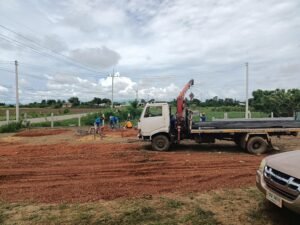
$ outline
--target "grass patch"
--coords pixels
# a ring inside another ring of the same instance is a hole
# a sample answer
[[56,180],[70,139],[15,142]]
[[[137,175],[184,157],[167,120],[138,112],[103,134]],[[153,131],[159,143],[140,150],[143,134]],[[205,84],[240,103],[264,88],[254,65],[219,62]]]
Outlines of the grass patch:
[[11,133],[15,132],[19,130],[23,127],[22,125],[22,121],[18,122],[10,122],[10,123],[6,125],[0,126],[0,133]]
[[276,224],[295,225],[299,225],[300,219],[300,215],[297,214],[285,208],[280,208],[271,203],[264,199],[261,199],[256,207],[250,209],[246,215],[248,220],[254,225],[267,224],[271,223],[272,224]]
[[259,225],[263,224],[274,225],[299,225],[300,216],[292,212],[285,209],[280,209],[265,200],[262,194],[255,188],[246,188],[248,189],[219,190],[200,194],[194,193],[192,198],[188,195],[170,198],[153,196],[153,198],[145,200],[144,198],[127,200],[121,199],[117,200],[86,203],[71,204],[67,203],[57,204],[17,203],[8,203],[0,202],[0,224],[9,224],[36,225],[45,224],[54,225],[58,224],[71,225],[77,224],[84,225],[86,224],[97,225],[196,225],[200,224],[207,225]]
[[178,200],[172,199],[167,199],[166,202],[166,207],[173,209],[174,209],[183,208],[181,207],[185,204],[184,203]]
[[215,217],[214,213],[211,212],[203,209],[198,206],[190,213],[185,216],[184,216],[183,220],[184,224],[199,225],[197,224],[214,225],[222,224],[216,220]]
[[7,214],[6,216],[3,210],[0,210],[0,224],[4,224],[4,223],[7,218]]

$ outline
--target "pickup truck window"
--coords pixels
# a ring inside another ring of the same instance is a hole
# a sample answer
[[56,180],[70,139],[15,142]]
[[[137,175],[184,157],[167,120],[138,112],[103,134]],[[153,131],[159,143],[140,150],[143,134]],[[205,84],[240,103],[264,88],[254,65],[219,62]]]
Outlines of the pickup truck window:
[[157,117],[162,116],[162,106],[148,106],[144,115],[145,119],[147,117]]

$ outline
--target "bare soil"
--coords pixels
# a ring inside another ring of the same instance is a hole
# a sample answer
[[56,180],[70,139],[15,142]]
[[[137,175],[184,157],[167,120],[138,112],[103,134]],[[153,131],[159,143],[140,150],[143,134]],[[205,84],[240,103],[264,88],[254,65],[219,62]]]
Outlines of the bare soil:
[[[202,192],[214,189],[247,187],[255,185],[255,173],[263,156],[256,156],[245,153],[238,149],[235,145],[228,142],[219,142],[214,145],[200,145],[187,142],[177,147],[173,147],[171,152],[151,152],[148,144],[132,143],[127,143],[128,137],[134,138],[137,134],[135,130],[117,131],[106,130],[104,139],[84,139],[75,135],[75,131],[69,130],[46,137],[19,136],[18,141],[6,136],[0,136],[0,200],[11,202],[31,201],[48,203],[97,201],[101,199],[108,200],[125,197],[134,198],[162,194]],[[282,147],[286,143],[289,148],[284,150],[293,150],[300,146],[300,137],[287,137],[280,141]],[[33,131],[39,134],[47,131]]]
[[26,137],[37,137],[41,136],[56,135],[64,133],[69,131],[71,130],[63,129],[35,129],[31,130],[26,130],[18,133],[13,136]]

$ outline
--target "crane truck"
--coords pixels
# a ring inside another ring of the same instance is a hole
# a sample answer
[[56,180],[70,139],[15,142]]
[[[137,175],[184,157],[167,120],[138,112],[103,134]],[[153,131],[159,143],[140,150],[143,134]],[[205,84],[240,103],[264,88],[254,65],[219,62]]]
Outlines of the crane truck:
[[[221,121],[203,122],[193,123],[193,111],[188,108],[185,96],[187,91],[193,86],[195,80],[190,80],[184,87],[177,98],[177,110],[175,116],[172,115],[171,108],[168,103],[147,103],[144,108],[138,123],[139,138],[144,141],[151,141],[153,150],[160,151],[167,151],[173,143],[180,144],[181,141],[185,139],[190,139],[194,140],[198,143],[213,143],[217,140],[225,140],[232,141],[242,148],[253,154],[262,154],[272,147],[271,136],[291,135],[296,136],[300,130],[300,120],[280,120],[276,121],[262,120]],[[193,94],[190,95],[192,98]]]

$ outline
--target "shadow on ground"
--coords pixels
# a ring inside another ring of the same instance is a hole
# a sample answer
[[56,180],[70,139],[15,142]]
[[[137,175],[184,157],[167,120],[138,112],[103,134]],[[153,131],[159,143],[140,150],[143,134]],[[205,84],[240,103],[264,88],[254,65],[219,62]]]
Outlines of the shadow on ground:
[[279,208],[266,200],[261,202],[260,201],[258,208],[254,209],[249,212],[249,217],[252,221],[253,219],[253,224],[265,224],[267,223],[277,225],[299,225],[300,223],[300,215],[286,208]]

